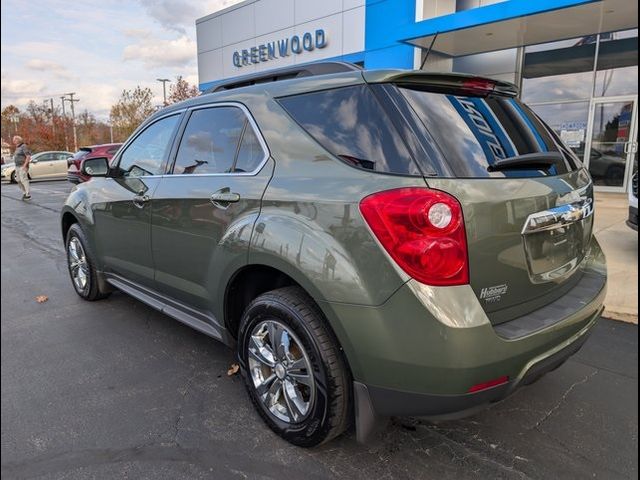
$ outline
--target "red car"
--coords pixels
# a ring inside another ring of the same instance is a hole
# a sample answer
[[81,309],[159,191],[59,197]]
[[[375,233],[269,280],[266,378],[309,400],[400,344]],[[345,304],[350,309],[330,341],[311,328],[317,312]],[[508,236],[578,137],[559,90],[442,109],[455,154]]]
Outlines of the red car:
[[81,173],[81,168],[84,161],[88,159],[97,158],[106,158],[110,162],[112,158],[118,150],[122,144],[120,143],[112,143],[110,144],[106,144],[82,147],[67,161],[68,165],[67,178],[71,183],[78,184],[89,180],[89,177]]

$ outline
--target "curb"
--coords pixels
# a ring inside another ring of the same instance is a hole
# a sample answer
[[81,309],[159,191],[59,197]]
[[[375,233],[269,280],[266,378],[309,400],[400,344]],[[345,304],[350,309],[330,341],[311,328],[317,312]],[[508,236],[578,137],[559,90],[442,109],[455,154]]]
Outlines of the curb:
[[601,318],[604,318],[612,320],[619,321],[627,323],[638,324],[638,316],[637,311],[633,312],[627,312],[614,309],[605,308],[604,312],[601,314]]

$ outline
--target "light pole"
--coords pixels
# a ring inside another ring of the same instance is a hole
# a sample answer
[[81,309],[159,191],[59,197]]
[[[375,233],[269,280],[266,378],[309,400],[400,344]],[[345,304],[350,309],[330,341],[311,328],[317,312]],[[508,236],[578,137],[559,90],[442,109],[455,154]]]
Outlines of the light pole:
[[163,85],[163,105],[166,106],[167,104],[166,87],[166,83],[169,82],[170,82],[170,80],[165,78],[157,78],[156,80],[162,83]]

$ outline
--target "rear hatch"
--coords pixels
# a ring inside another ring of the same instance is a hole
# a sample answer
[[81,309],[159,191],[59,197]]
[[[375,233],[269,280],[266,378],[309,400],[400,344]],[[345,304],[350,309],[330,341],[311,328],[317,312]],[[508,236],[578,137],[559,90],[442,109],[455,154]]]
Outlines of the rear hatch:
[[[375,86],[381,96],[393,103],[414,134],[424,146],[425,158],[417,159],[429,187],[444,191],[456,197],[462,204],[468,243],[470,283],[493,324],[497,324],[528,313],[561,297],[579,281],[583,262],[591,241],[593,224],[593,188],[589,175],[575,156],[549,127],[515,97],[515,88],[511,84],[464,76],[421,74],[412,73],[385,79]],[[365,73],[368,82],[378,83],[378,79]]]

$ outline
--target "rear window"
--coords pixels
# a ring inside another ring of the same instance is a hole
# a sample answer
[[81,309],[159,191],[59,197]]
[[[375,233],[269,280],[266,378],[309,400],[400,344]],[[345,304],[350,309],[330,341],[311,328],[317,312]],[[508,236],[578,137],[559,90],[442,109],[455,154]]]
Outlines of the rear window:
[[[491,95],[484,97],[437,93],[406,87],[398,87],[399,91],[413,109],[419,119],[446,158],[449,167],[456,177],[476,178],[481,177],[520,177],[543,176],[562,174],[577,168],[578,162],[531,110],[515,98],[496,95]],[[524,155],[544,152],[561,152],[564,159],[543,170],[522,168],[511,170],[491,171],[490,167],[498,160]]]
[[92,151],[89,149],[82,148],[73,155],[71,159],[76,160],[80,159]]
[[370,171],[410,175],[421,175],[407,148],[397,130],[393,127],[384,110],[374,95],[367,86],[360,85],[298,95],[279,99],[281,104],[293,118],[300,125],[319,143],[328,151],[350,165]]

